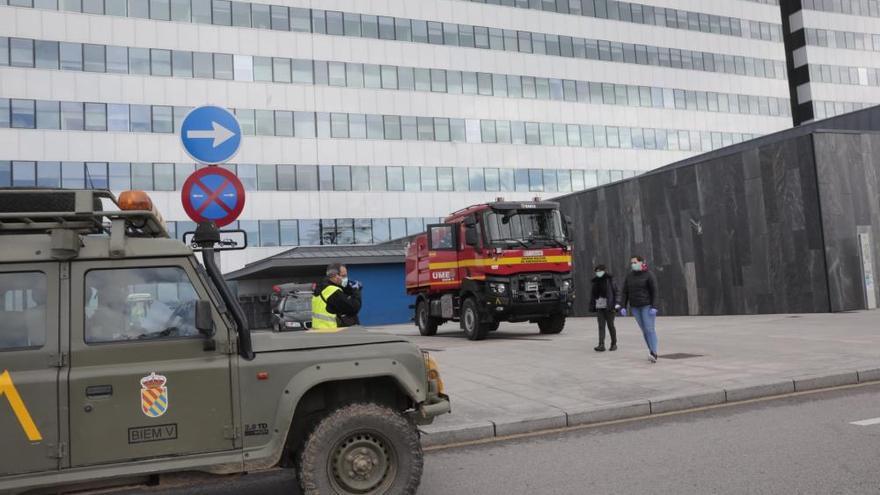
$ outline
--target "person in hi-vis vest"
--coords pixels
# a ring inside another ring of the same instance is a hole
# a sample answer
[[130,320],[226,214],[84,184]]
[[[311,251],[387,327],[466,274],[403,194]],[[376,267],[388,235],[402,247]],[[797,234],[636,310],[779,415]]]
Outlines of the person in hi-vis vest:
[[347,268],[339,263],[329,264],[326,270],[326,278],[315,286],[312,299],[312,331],[334,332],[341,328],[359,324],[357,313],[361,307],[361,286],[359,282],[348,280]]

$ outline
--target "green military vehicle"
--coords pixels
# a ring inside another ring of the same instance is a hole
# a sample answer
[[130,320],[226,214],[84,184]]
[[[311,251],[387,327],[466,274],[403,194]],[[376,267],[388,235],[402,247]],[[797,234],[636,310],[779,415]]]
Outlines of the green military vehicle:
[[[136,190],[120,194],[118,202],[110,192],[83,190],[6,190],[0,190],[0,436],[0,494],[50,490],[54,492],[142,482],[168,472],[195,471],[220,474],[252,472],[280,466],[295,469],[305,494],[414,493],[420,480],[423,462],[417,427],[450,410],[436,365],[430,356],[402,338],[349,329],[334,333],[249,331],[241,309],[214,262],[215,251],[225,244],[212,223],[199,226],[193,248],[171,238],[147,195]],[[201,250],[204,267],[193,253]]]

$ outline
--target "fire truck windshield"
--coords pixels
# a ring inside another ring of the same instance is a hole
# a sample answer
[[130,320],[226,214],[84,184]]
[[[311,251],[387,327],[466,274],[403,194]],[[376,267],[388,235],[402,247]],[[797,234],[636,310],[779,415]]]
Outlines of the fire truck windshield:
[[500,245],[515,244],[520,244],[527,248],[537,244],[549,244],[561,247],[565,245],[565,237],[560,214],[558,210],[513,210],[499,211],[495,210],[485,213],[484,220],[485,230],[490,244]]

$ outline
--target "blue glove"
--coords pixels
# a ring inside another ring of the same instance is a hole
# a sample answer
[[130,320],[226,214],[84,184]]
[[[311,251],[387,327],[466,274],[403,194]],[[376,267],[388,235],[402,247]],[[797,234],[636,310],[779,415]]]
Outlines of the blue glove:
[[627,312],[626,308],[621,308],[619,311],[620,316],[625,317],[627,316]]
[[358,281],[350,281],[349,284],[350,287],[355,290],[359,290],[363,288],[362,284]]
[[656,308],[652,307],[649,311],[649,312],[651,316],[655,316],[658,314],[658,310]]

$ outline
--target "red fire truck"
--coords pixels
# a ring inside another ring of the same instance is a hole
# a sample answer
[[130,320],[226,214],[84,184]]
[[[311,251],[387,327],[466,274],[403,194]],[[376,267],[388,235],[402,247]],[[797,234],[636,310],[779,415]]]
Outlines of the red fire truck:
[[501,321],[526,321],[537,323],[542,334],[555,334],[561,332],[573,302],[572,255],[568,235],[570,220],[562,218],[558,203],[549,201],[511,202],[498,198],[496,202],[472,206],[449,215],[443,224],[428,225],[427,232],[415,237],[407,248],[406,265],[406,286],[408,294],[416,296],[414,319],[422,335],[434,335],[441,324],[448,321],[458,321],[470,340],[482,340],[489,332],[497,329]]

